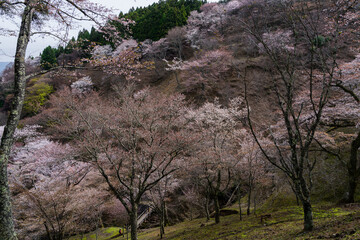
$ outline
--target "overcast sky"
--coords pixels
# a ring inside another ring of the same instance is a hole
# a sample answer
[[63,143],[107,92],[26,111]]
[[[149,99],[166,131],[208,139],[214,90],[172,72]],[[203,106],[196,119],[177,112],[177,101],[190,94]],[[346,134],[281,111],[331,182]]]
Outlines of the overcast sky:
[[[155,2],[158,2],[158,0],[90,0],[103,5],[110,8],[116,9],[114,13],[117,14],[121,11],[125,13],[128,12],[131,7],[135,7],[146,6],[150,5]],[[33,36],[27,50],[27,56],[39,56],[40,52],[48,45],[55,47],[59,44],[59,40],[50,37],[38,36],[37,37]],[[10,37],[0,36],[0,62],[9,62],[13,61],[13,57],[15,53],[16,43],[16,37]],[[77,36],[78,31],[84,28],[90,29],[92,24],[90,23],[82,23],[82,26],[72,30],[69,35]],[[17,28],[15,24],[12,24],[9,20],[2,18],[0,21],[0,26],[9,26],[13,25],[13,29]],[[207,2],[214,2],[217,0],[211,0]]]

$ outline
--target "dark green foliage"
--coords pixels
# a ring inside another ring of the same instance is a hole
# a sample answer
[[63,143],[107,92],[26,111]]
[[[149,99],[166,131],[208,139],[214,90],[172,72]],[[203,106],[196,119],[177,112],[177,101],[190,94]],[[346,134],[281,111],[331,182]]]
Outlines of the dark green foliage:
[[66,54],[71,54],[76,46],[76,40],[73,36],[72,38],[66,46],[64,52]]
[[144,41],[146,39],[150,39],[155,41],[165,36],[170,29],[177,26],[181,26],[185,25],[188,17],[191,11],[197,10],[207,1],[199,0],[160,0],[160,1],[149,6],[144,8],[130,9],[129,13],[125,14],[120,13],[119,18],[124,17],[135,21],[136,25],[132,29],[132,36],[136,39],[140,41]]
[[56,66],[57,65],[57,61],[56,56],[57,49],[53,48],[50,46],[49,46],[45,48],[41,54],[41,58],[40,63],[42,68],[46,70],[51,69],[51,68]]
[[86,39],[86,40],[90,39],[90,34],[88,30],[84,29],[81,31],[79,31],[78,36],[77,40],[78,38],[78,40],[82,39]]
[[331,40],[330,37],[325,37],[321,35],[318,35],[314,38],[313,43],[313,47],[315,48],[319,48],[325,46],[325,44]]
[[98,45],[106,45],[107,43],[107,42],[104,37],[103,34],[98,31],[93,27],[92,26],[88,40],[91,42],[93,42],[97,44]]
[[57,46],[59,47],[55,50],[55,55],[57,59],[61,54],[65,52],[65,50],[63,46]]

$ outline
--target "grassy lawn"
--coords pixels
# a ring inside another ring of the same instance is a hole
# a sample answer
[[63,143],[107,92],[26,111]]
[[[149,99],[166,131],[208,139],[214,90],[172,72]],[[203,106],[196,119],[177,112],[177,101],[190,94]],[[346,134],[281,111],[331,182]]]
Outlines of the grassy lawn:
[[[208,240],[213,239],[290,239],[360,239],[360,209],[356,208],[349,209],[327,206],[314,206],[315,230],[310,233],[303,232],[303,217],[302,208],[297,206],[284,207],[280,210],[276,210],[271,212],[260,213],[256,216],[243,216],[243,221],[240,221],[238,215],[234,215],[226,216],[221,218],[221,224],[215,225],[212,220],[206,223],[206,219],[197,219],[192,221],[188,221],[172,226],[166,228],[166,235],[165,239],[183,240],[204,239]],[[159,239],[159,229],[149,229],[140,233],[140,239],[145,240]],[[260,221],[260,214],[271,214],[271,217],[262,223]]]
[[69,240],[97,240],[95,239],[101,240],[120,239],[118,238],[117,238],[119,230],[119,227],[112,227],[108,228],[98,229],[98,231],[90,232],[92,233],[85,234],[82,236],[75,236],[70,238]]
[[[314,205],[314,218],[315,228],[313,232],[303,232],[303,217],[302,208],[298,206],[292,206],[262,210],[260,209],[257,215],[244,216],[241,222],[238,214],[221,217],[221,224],[215,224],[213,219],[207,222],[204,218],[186,221],[175,225],[166,227],[166,236],[162,239],[183,240],[198,240],[203,239],[207,240],[224,239],[282,239],[286,240],[291,239],[360,239],[360,206],[355,206],[347,208],[322,203]],[[115,239],[115,240],[126,239],[122,237],[117,237],[118,228],[108,228],[100,230],[97,238],[102,240]],[[139,230],[139,240],[152,240],[159,239],[159,228]],[[259,217],[264,214],[271,214],[271,217],[261,223]],[[95,233],[89,233],[83,239],[89,240],[94,239]],[[77,240],[81,238],[71,238],[71,240]]]

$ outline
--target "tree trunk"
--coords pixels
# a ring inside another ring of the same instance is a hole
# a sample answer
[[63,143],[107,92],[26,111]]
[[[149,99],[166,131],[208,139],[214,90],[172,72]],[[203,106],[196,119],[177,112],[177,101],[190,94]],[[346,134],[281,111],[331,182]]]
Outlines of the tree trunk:
[[166,202],[162,201],[160,209],[160,237],[162,240],[164,233],[165,235],[165,227],[164,229],[165,223],[165,203]]
[[294,184],[293,189],[295,193],[299,198],[303,206],[304,216],[304,231],[312,231],[313,229],[313,221],[312,206],[310,200],[310,191],[304,178],[300,177],[299,179],[294,179],[292,180]]
[[217,175],[217,179],[216,188],[214,190],[214,195],[215,213],[215,222],[216,224],[220,223],[220,208],[219,197],[221,181],[221,172],[219,169]]
[[127,240],[129,239],[129,227],[127,223],[126,228],[126,230]]
[[138,213],[137,215],[138,208],[138,204],[136,203],[132,203],[132,207],[131,211],[133,211],[128,215],[130,215],[130,219],[131,233],[131,240],[137,240],[137,219]]
[[216,224],[220,223],[220,206],[217,192],[214,197],[215,213],[215,222]]
[[209,204],[209,195],[207,194],[205,202],[205,208],[206,218],[208,222],[210,219]]
[[164,226],[168,226],[169,224],[169,219],[167,206],[165,201],[163,202],[164,204]]
[[253,213],[256,217],[256,209],[257,205],[256,204],[257,192],[253,189],[254,194],[253,195],[253,207],[254,205],[253,209]]
[[178,51],[179,59],[182,60],[182,42],[180,42],[179,45]]
[[238,199],[239,211],[240,221],[242,221],[242,215],[241,200],[241,196],[240,189],[239,187],[238,194]]
[[310,203],[310,201],[304,200],[303,199],[303,203],[304,219],[304,230],[307,231],[312,231],[313,227],[313,220],[312,207]]
[[0,148],[0,239],[12,240],[17,239],[14,227],[12,216],[10,193],[8,183],[7,170],[8,160],[11,148],[13,143],[14,133],[19,121],[24,100],[25,92],[25,55],[30,36],[31,23],[33,15],[33,10],[31,6],[34,0],[26,1],[26,6],[22,15],[22,20],[18,37],[14,66],[15,79],[14,90],[14,97],[9,115],[2,138]]
[[250,186],[248,194],[247,205],[247,215],[250,215],[251,199],[251,197],[252,191],[251,186]]
[[351,144],[351,151],[350,158],[348,166],[348,175],[349,180],[348,185],[348,192],[347,196],[345,200],[346,203],[354,203],[355,199],[355,194],[357,185],[357,181],[359,176],[359,174],[358,157],[358,150],[360,146],[360,132],[359,132],[357,137],[356,138]]
[[159,221],[160,225],[159,223],[160,233],[160,239],[164,238],[163,237],[164,231],[163,233],[164,228],[163,219],[163,214],[161,211],[160,216],[160,223]]
[[50,232],[48,227],[45,221],[44,224],[48,238],[49,240],[53,240],[53,239]]
[[348,195],[346,197],[345,202],[348,203],[354,203],[355,201],[355,195],[357,184],[357,180],[355,176],[349,174],[348,191]]
[[178,73],[176,69],[175,71],[175,75],[177,84],[177,88],[181,87],[180,86],[180,83]]

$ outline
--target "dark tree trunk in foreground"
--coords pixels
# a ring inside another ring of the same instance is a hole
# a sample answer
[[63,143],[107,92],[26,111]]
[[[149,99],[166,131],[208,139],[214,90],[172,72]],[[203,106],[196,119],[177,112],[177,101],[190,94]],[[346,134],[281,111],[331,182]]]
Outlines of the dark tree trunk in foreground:
[[208,222],[210,220],[210,216],[209,203],[210,198],[208,190],[207,190],[205,202],[204,206],[205,208],[206,218]]
[[249,217],[250,214],[251,200],[252,186],[249,186],[249,189],[247,203],[247,214]]
[[164,234],[165,234],[166,215],[166,205],[164,200],[161,201],[160,218],[160,238],[162,239]]
[[215,213],[215,222],[216,224],[220,223],[220,208],[218,196],[217,195],[214,197]]
[[131,213],[129,213],[130,218],[131,234],[131,239],[133,240],[137,240],[137,219],[138,215],[137,212],[138,208],[138,204],[134,203],[132,203],[132,206]]
[[238,199],[239,213],[240,221],[242,221],[242,215],[241,200],[241,192],[239,187],[238,194]]
[[349,177],[348,188],[348,195],[346,199],[345,198],[345,202],[350,203],[354,203],[355,199],[354,198],[356,190],[357,184],[358,179],[360,174],[360,168],[358,165],[358,151],[360,147],[360,132],[359,132],[356,138],[352,143],[351,146],[351,150],[350,159],[348,165],[348,173]]
[[14,97],[7,123],[5,127],[0,146],[0,239],[9,240],[17,239],[14,228],[12,216],[10,193],[8,183],[7,170],[8,160],[11,148],[13,143],[14,133],[19,121],[24,100],[26,80],[25,77],[25,55],[27,46],[29,41],[32,17],[33,17],[33,9],[30,5],[34,2],[31,0],[26,2],[26,6],[23,13],[21,25],[17,43],[14,67],[15,74]]
[[303,201],[304,220],[304,229],[305,231],[309,231],[313,230],[313,220],[312,207],[309,201]]
[[217,183],[216,187],[214,191],[214,196],[215,214],[215,222],[216,224],[220,223],[220,209],[219,196],[220,192],[221,176],[221,172],[222,171],[218,170],[217,179]]

